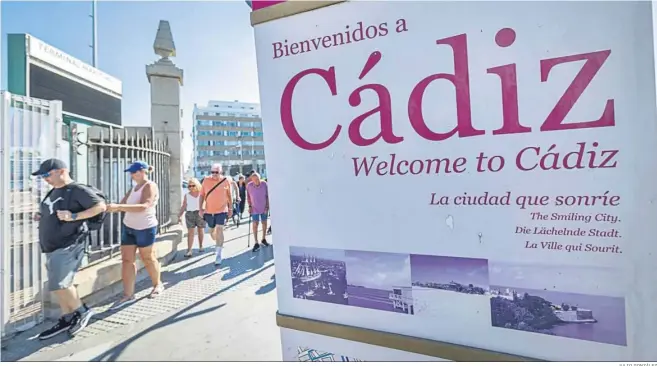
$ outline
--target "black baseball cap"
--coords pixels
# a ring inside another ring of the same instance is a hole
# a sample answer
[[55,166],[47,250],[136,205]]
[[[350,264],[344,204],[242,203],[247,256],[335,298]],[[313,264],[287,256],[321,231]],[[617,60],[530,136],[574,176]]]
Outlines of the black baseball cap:
[[53,170],[62,169],[66,169],[68,168],[65,162],[59,159],[48,159],[43,161],[40,166],[38,170],[32,173],[32,176],[40,176],[48,173]]

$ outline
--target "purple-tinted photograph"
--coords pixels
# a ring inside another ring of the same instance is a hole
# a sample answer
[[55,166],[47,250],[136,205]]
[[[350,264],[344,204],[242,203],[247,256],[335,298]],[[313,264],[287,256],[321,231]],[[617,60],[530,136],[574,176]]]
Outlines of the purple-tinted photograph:
[[[491,287],[491,324],[496,327],[532,332],[622,346],[627,346],[625,301],[623,289],[613,285],[619,273],[614,269],[576,265],[502,262],[492,261],[488,264]],[[596,294],[582,294],[587,289],[596,289]]]
[[345,250],[316,248],[294,247],[290,247],[290,254],[293,294],[295,298],[338,304],[347,304],[347,286],[346,275],[345,254]]
[[411,272],[412,286],[425,289],[442,290],[475,295],[486,295],[489,291],[488,262],[486,259],[453,257],[425,255],[410,255]]
[[344,255],[347,268],[347,283],[348,305],[365,308],[410,314],[414,314],[410,272],[410,264],[409,255],[405,254],[359,251],[353,251],[347,250]]
[[625,310],[625,299],[621,297],[613,297],[597,295],[590,295],[509,287],[505,286],[491,286],[491,320],[494,327],[512,329],[603,343],[623,346],[627,346]]

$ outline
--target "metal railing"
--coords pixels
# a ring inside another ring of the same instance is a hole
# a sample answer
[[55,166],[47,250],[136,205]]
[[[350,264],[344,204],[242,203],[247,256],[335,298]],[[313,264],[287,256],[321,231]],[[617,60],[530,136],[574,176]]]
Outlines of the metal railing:
[[[75,164],[87,164],[87,183],[103,191],[109,202],[119,202],[132,186],[130,175],[123,171],[135,160],[144,160],[154,166],[155,170],[151,177],[159,186],[160,196],[157,208],[160,235],[170,224],[170,156],[164,143],[153,139],[152,128],[128,128],[96,127],[88,129],[86,143],[79,142],[79,136],[68,136],[68,141],[62,137],[72,130],[63,123],[62,103],[14,95],[3,91],[0,95],[0,267],[2,277],[0,283],[0,328],[2,337],[28,329],[44,320],[44,300],[45,264],[39,243],[38,223],[33,218],[39,210],[39,205],[50,188],[42,179],[34,179],[31,175],[45,159],[56,157],[71,163],[74,180],[76,176]],[[122,213],[109,214],[102,228],[89,236],[86,248],[87,258],[85,266],[110,258],[120,250]],[[86,145],[86,152],[78,152],[80,145]]]
[[33,219],[39,208],[39,203],[45,196],[49,188],[42,180],[32,178],[31,173],[37,170],[43,160],[55,157],[66,159],[66,143],[62,139],[62,104],[58,101],[47,101],[0,92],[0,249],[2,276],[0,295],[2,301],[1,324],[2,337],[34,326],[43,320],[43,303],[44,263],[39,244],[38,223]]
[[[90,130],[86,144],[88,148],[88,184],[100,189],[105,195],[109,202],[118,203],[133,186],[130,175],[123,171],[134,161],[139,160],[147,162],[154,167],[154,171],[149,178],[158,184],[160,197],[156,209],[159,225],[158,234],[163,233],[170,224],[170,169],[170,155],[167,151],[167,147],[163,142],[154,140],[152,133],[140,133],[144,128],[129,128],[119,129],[111,127],[95,127]],[[112,257],[118,252],[121,244],[121,224],[124,214],[118,213],[108,214],[101,230],[92,233],[87,243],[86,252],[88,257],[87,266]]]

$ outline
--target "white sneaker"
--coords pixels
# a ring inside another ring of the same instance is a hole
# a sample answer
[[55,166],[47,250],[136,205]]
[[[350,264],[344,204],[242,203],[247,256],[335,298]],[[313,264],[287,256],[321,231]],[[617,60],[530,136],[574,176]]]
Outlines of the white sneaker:
[[221,265],[222,261],[222,255],[221,257],[222,251],[222,247],[217,247],[216,250],[216,255],[214,264],[217,266]]

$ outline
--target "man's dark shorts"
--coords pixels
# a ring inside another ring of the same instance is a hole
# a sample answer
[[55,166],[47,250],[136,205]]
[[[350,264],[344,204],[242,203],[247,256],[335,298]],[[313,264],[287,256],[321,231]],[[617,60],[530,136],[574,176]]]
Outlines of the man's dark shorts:
[[122,224],[121,245],[135,245],[139,248],[145,248],[150,246],[154,244],[156,240],[157,230],[157,226],[141,230],[132,229]]
[[198,228],[205,228],[206,224],[203,218],[200,216],[199,211],[187,211],[185,214],[186,227],[189,229]]
[[84,255],[84,243],[78,243],[65,248],[61,248],[49,253],[45,253],[46,261],[46,267],[48,279],[48,291],[55,291],[69,288],[73,286],[74,277],[81,265]]
[[227,212],[222,212],[224,213],[212,214],[204,214],[204,220],[208,225],[208,227],[212,229],[213,228],[218,225],[220,226],[224,225],[228,217]]

